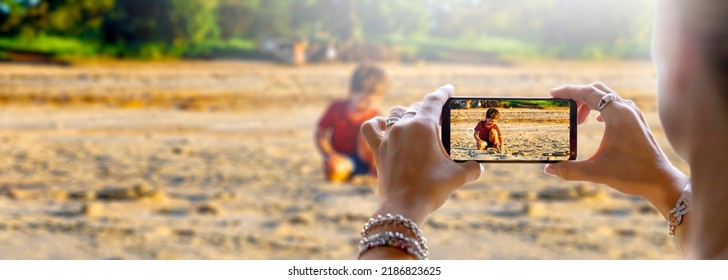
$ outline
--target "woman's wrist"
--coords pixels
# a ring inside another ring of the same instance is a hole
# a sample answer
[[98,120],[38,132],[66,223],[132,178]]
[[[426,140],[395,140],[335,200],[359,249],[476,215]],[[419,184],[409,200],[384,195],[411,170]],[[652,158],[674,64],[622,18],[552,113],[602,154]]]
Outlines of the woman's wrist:
[[666,177],[666,179],[653,189],[657,190],[651,193],[641,196],[650,202],[662,215],[666,219],[668,219],[669,213],[674,207],[686,185],[690,183],[690,178],[678,172],[674,172]]
[[425,222],[427,218],[432,212],[427,210],[421,205],[416,204],[410,205],[400,202],[386,202],[380,203],[372,215],[373,218],[379,215],[393,214],[394,215],[401,215],[411,220],[421,227]]

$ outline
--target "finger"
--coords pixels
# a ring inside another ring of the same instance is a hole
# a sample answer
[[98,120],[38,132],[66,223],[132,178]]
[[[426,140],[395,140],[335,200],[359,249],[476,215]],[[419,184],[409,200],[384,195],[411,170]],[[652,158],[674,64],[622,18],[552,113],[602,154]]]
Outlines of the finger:
[[454,87],[448,84],[425,96],[423,101],[416,116],[418,118],[424,118],[433,122],[434,123],[438,123],[442,112],[442,108],[449,98],[453,95],[454,91]]
[[404,120],[414,118],[414,117],[418,112],[419,107],[420,107],[422,102],[417,102],[413,104],[412,104],[409,109],[405,112],[401,118],[401,120]]
[[625,102],[635,108],[639,108],[636,105],[636,104],[633,100],[629,99],[625,99]]
[[462,175],[464,175],[465,183],[471,182],[477,180],[483,174],[485,170],[484,165],[480,164],[475,161],[466,161],[468,162],[457,163],[461,168]]
[[552,164],[547,164],[544,169],[544,171],[546,174],[558,177],[568,181],[591,181],[598,170],[595,170],[592,163],[589,161],[565,161],[561,162]]
[[582,86],[570,85],[566,85],[556,88],[552,89],[549,91],[552,96],[556,98],[565,99],[572,99],[587,105],[593,110],[596,110],[600,101],[603,96],[607,94],[599,89],[591,85]]
[[633,100],[629,99],[625,99],[624,101],[627,105],[631,107],[632,110],[636,112],[642,122],[646,124],[647,123],[642,112]]
[[379,146],[384,136],[382,132],[385,130],[386,126],[385,118],[381,117],[376,117],[367,121],[362,124],[361,131],[364,136],[367,143],[372,150],[376,150]]
[[408,109],[402,106],[394,106],[390,111],[388,116],[391,117],[396,117],[401,118],[404,113],[404,112]]
[[609,88],[607,86],[600,82],[595,82],[591,84],[591,86],[596,88],[602,91],[602,92],[609,93],[614,93],[616,92]]
[[577,110],[577,124],[581,124],[585,122],[587,118],[591,111],[591,110],[588,105],[584,104],[580,104]]

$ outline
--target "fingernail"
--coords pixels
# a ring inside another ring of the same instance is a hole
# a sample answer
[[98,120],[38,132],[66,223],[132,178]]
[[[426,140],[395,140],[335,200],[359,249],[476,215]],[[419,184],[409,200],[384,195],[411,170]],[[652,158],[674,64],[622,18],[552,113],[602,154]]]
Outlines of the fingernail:
[[479,164],[480,168],[480,175],[482,176],[485,172],[485,165],[482,163]]
[[552,176],[556,176],[556,171],[554,167],[551,165],[549,164],[545,166],[544,171],[547,174]]
[[553,93],[555,90],[555,88],[551,88],[550,90],[549,88],[549,93]]

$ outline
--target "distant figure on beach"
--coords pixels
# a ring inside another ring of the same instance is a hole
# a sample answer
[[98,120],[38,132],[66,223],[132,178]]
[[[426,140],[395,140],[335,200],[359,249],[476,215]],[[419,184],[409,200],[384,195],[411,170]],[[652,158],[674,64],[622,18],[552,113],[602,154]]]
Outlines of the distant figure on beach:
[[502,134],[496,122],[501,116],[500,112],[494,108],[489,108],[485,115],[485,119],[478,122],[474,129],[474,133],[473,135],[476,141],[476,146],[478,150],[484,150],[492,148],[497,151],[501,151],[503,146],[503,141]]
[[381,69],[372,65],[360,65],[354,72],[351,79],[348,97],[344,100],[331,102],[319,122],[315,134],[316,145],[323,157],[324,173],[326,179],[333,182],[350,181],[355,175],[371,175],[376,176],[376,170],[372,153],[360,134],[360,127],[363,122],[381,114],[378,108],[387,90],[388,84],[385,72]]
[[328,41],[326,46],[324,58],[325,61],[333,61],[337,60],[338,56],[338,52],[336,48],[336,45],[334,41]]
[[292,61],[295,66],[301,66],[305,64],[307,59],[306,54],[308,43],[306,40],[302,39],[297,39],[293,42],[292,49]]

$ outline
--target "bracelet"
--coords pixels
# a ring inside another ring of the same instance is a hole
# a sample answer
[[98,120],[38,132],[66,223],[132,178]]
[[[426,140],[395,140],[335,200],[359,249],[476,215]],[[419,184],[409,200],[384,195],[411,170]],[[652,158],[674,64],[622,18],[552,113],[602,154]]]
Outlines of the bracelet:
[[411,220],[401,215],[394,215],[390,213],[383,216],[379,215],[375,218],[371,218],[363,227],[361,234],[363,238],[367,237],[369,233],[373,228],[387,224],[398,224],[403,226],[409,230],[415,237],[417,243],[427,252],[428,250],[425,239],[422,232],[417,224]]
[[689,212],[691,205],[691,198],[692,194],[691,189],[691,185],[687,184],[683,191],[674,208],[669,212],[668,217],[668,224],[669,234],[673,237],[676,227],[681,224],[684,215],[685,215]]
[[371,249],[384,246],[396,248],[414,257],[419,260],[423,260],[427,258],[427,253],[416,241],[411,238],[404,236],[404,233],[387,231],[385,232],[380,232],[370,237],[364,238],[361,242],[358,253],[359,257]]
[[[383,246],[395,247],[413,256],[418,259],[426,259],[429,255],[429,250],[426,244],[426,240],[423,236],[422,232],[417,224],[411,220],[401,215],[394,215],[389,213],[383,216],[379,215],[375,218],[371,218],[363,227],[361,231],[362,240],[359,250],[359,257],[370,249]],[[373,236],[369,237],[371,230],[387,224],[393,224],[400,225],[409,230],[414,237],[414,239],[407,237],[403,233],[390,231],[377,233]]]

